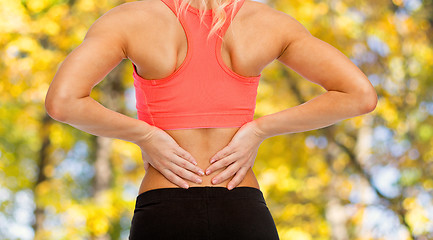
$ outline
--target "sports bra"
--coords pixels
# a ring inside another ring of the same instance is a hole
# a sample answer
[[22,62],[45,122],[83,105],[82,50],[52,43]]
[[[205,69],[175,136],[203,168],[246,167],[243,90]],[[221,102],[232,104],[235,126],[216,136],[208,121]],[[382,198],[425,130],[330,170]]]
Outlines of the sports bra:
[[[245,0],[241,0],[234,9],[233,2],[225,7],[227,19],[225,23],[218,33],[221,38],[214,34],[207,43],[207,37],[212,21],[212,8],[205,12],[204,24],[200,24],[199,10],[189,5],[185,14],[180,14],[179,19],[187,37],[187,53],[185,59],[178,69],[168,76],[161,79],[145,79],[138,75],[134,63],[132,63],[136,102],[137,114],[138,119],[164,130],[199,128],[209,128],[240,127],[247,122],[252,121],[256,104],[257,89],[261,75],[249,77],[237,74],[225,65],[221,56],[221,50],[222,38],[230,23],[231,15],[235,16]],[[173,1],[181,0],[161,0],[175,13],[175,6]]]

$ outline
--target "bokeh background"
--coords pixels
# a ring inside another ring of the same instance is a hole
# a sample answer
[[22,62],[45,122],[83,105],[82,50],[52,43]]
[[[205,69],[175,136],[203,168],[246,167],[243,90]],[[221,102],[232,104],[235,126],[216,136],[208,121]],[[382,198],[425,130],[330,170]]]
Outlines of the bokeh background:
[[[408,239],[433,240],[433,125],[433,78],[433,0],[409,0],[273,0],[265,3],[296,18],[315,36],[332,45],[349,57],[367,76],[376,89],[379,99],[377,108],[369,114],[343,120],[331,126],[317,130],[272,137],[262,143],[253,167],[282,240],[371,239],[404,240]],[[71,51],[79,45],[91,24],[111,8],[128,1],[116,0],[0,0],[0,239],[127,239],[139,184],[145,173],[139,147],[123,140],[97,137],[56,121],[46,114],[44,106],[45,94],[60,64]],[[264,70],[259,86],[255,118],[298,105],[324,92],[323,88],[304,79],[294,71],[275,61]],[[136,119],[132,70],[130,60],[123,60],[93,91],[91,96],[106,107]]]

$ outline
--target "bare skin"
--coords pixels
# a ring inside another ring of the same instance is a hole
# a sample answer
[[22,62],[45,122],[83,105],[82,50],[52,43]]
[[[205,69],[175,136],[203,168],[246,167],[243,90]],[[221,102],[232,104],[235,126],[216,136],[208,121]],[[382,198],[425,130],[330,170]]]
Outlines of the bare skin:
[[[371,112],[376,106],[377,96],[367,77],[342,53],[330,45],[314,37],[297,21],[285,13],[276,10],[260,2],[246,0],[225,34],[221,52],[223,60],[228,68],[240,75],[247,76],[258,76],[271,61],[278,60],[312,82],[321,85],[327,92],[301,105],[259,118],[239,128],[210,128],[167,130],[158,129],[142,121],[128,117],[105,108],[89,97],[91,90],[97,84],[123,59],[128,58],[136,65],[138,74],[146,79],[161,79],[173,73],[184,61],[187,51],[187,43],[184,31],[176,17],[161,0],[146,0],[123,4],[109,11],[92,25],[82,44],[67,57],[56,74],[46,97],[46,110],[55,119],[95,135],[121,139],[135,143],[141,148],[146,172],[139,190],[139,194],[152,189],[171,187],[181,187],[185,182],[190,186],[246,186],[260,189],[252,168],[259,144],[267,138],[278,135],[306,131],[328,126],[343,119]],[[211,174],[202,176],[197,172],[201,170],[211,170]],[[215,177],[220,180],[216,185],[211,182]],[[214,156],[218,159],[214,164],[209,163]],[[202,179],[201,184],[193,180],[198,177]],[[197,166],[192,163],[195,159]]]
[[[138,74],[146,79],[159,79],[167,76],[181,65],[186,56],[187,50],[187,43],[184,31],[177,19],[167,7],[160,0],[156,0],[149,4],[154,8],[153,12],[166,20],[160,22],[160,25],[146,21],[141,24],[147,30],[136,34],[133,39],[143,44],[128,44],[128,58],[136,64]],[[223,60],[230,69],[234,69],[236,73],[246,76],[254,76],[259,75],[263,68],[280,55],[284,43],[282,39],[278,45],[272,44],[274,40],[270,31],[266,31],[265,26],[260,31],[269,35],[261,39],[254,37],[262,35],[252,30],[257,20],[254,11],[261,11],[259,8],[272,12],[274,11],[267,6],[250,1],[246,1],[236,16],[237,21],[233,21],[224,37],[224,43],[222,49]],[[183,148],[195,157],[199,167],[204,171],[210,166],[209,159],[229,143],[239,128],[202,128],[196,129],[164,130]],[[150,165],[140,186],[139,193],[155,188],[178,187]],[[189,186],[218,186],[227,187],[231,178],[213,185],[211,180],[225,169],[220,169],[208,175],[200,176],[202,184],[185,179]],[[247,186],[259,189],[259,184],[253,171],[250,167],[239,186]],[[157,34],[153,39],[146,37],[148,31]],[[254,47],[262,44],[269,46],[266,50]],[[155,48],[155,41],[162,42],[161,46],[165,48]],[[158,32],[158,29],[170,29],[170,32]],[[233,59],[229,58],[235,53],[239,58]],[[235,40],[231,27],[238,37]],[[172,55],[172,59],[166,57]],[[248,49],[255,49],[255,51],[247,50]],[[245,20],[248,24],[243,23]]]
[[[216,128],[212,129],[167,130],[166,131],[180,146],[194,156],[195,159],[198,164],[197,166],[204,170],[210,166],[209,159],[217,152],[227,145],[238,129],[239,128]],[[151,189],[159,188],[180,187],[166,179],[163,175],[150,165],[146,172],[146,174],[142,181],[139,191],[141,193]],[[186,181],[190,187],[201,186],[217,186],[226,187],[230,180],[230,178],[217,184],[212,184],[211,180],[225,169],[220,169],[208,175],[201,176],[202,183],[197,183],[186,179]],[[242,182],[237,186],[246,186],[260,189],[259,184],[251,168],[250,168]]]

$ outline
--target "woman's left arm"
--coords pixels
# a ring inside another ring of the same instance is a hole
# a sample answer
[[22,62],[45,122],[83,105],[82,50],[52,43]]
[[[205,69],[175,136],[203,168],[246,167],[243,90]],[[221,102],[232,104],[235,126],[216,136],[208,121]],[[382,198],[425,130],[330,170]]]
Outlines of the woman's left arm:
[[286,15],[278,24],[284,24],[286,31],[282,33],[287,43],[284,47],[281,54],[277,59],[290,68],[308,80],[325,88],[326,92],[300,105],[286,109],[282,111],[261,117],[245,124],[240,128],[229,144],[214,155],[210,161],[214,163],[207,169],[206,174],[225,167],[226,169],[213,178],[217,180],[214,184],[224,181],[234,175],[233,179],[228,184],[228,188],[231,189],[239,184],[254,163],[260,143],[267,138],[278,135],[307,131],[325,127],[344,119],[365,114],[374,110],[377,103],[377,95],[369,80],[357,66],[348,59],[345,55],[329,44],[311,35],[300,23],[290,16]]

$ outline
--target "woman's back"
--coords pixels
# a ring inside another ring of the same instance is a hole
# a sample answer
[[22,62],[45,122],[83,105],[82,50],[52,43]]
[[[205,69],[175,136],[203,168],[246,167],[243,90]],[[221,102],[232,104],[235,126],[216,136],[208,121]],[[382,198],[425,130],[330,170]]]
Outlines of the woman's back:
[[[187,39],[184,29],[174,13],[160,0],[148,0],[126,4],[122,10],[130,17],[131,23],[126,39],[126,54],[136,67],[137,74],[148,81],[152,79],[162,79],[168,77],[181,66],[187,55]],[[284,39],[275,23],[282,14],[262,3],[246,0],[233,19],[223,37],[223,42],[220,53],[225,66],[237,74],[248,77],[259,75],[263,69],[280,55],[284,48]],[[216,153],[228,144],[239,128],[204,128],[164,130],[183,148],[194,156],[200,168],[204,170],[210,166],[209,160]],[[139,194],[151,189],[176,186],[150,165],[140,187]],[[203,182],[199,184],[186,180],[190,186],[226,186],[230,179],[216,184],[211,183],[212,178],[225,169],[221,169],[210,174],[201,177]],[[249,186],[259,188],[258,182],[250,169],[243,181],[237,186]],[[120,27],[126,27],[123,23]]]

